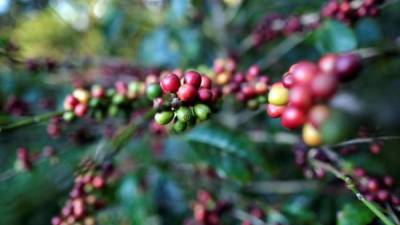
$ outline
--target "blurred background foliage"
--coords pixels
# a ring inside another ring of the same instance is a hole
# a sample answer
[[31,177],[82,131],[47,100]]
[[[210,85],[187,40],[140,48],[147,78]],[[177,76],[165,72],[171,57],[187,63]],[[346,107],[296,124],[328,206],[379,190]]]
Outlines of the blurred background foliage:
[[[364,19],[351,27],[336,21],[326,21],[320,28],[304,36],[304,41],[291,47],[289,51],[281,55],[275,50],[281,45],[291,45],[291,38],[282,38],[258,48],[248,48],[248,41],[256,25],[267,13],[279,13],[287,15],[318,11],[325,1],[291,0],[273,1],[225,0],[0,0],[0,48],[12,41],[20,48],[15,57],[21,61],[35,58],[55,60],[62,65],[60,71],[33,71],[11,65],[3,57],[0,70],[1,102],[4,109],[10,95],[23,99],[30,107],[27,115],[11,116],[2,110],[0,120],[1,124],[48,111],[40,106],[44,98],[50,97],[54,109],[60,108],[63,98],[77,78],[92,81],[101,80],[102,70],[90,69],[88,64],[122,62],[142,68],[185,68],[210,67],[215,57],[239,57],[239,64],[243,69],[254,63],[261,65],[276,60],[264,71],[277,81],[291,64],[301,59],[315,60],[326,52],[340,52],[369,47],[379,51],[398,50],[400,45],[400,3],[383,9],[381,17]],[[166,137],[161,151],[157,152],[153,136],[146,134],[133,140],[116,159],[123,176],[109,191],[110,205],[97,215],[102,224],[180,224],[191,215],[191,203],[198,188],[205,188],[217,194],[223,199],[234,199],[237,206],[243,209],[256,202],[269,212],[269,224],[350,224],[355,225],[378,224],[351,194],[338,188],[340,184],[330,178],[325,182],[319,182],[313,189],[280,195],[273,194],[274,190],[260,190],[252,188],[253,183],[269,180],[304,180],[301,170],[295,167],[290,149],[296,137],[287,133],[276,120],[269,119],[263,114],[239,110],[228,99],[220,113],[211,121],[183,135]],[[67,134],[56,140],[47,136],[46,123],[0,135],[0,224],[33,225],[49,224],[50,218],[57,213],[65,200],[73,181],[73,173],[81,157],[95,154],[99,146],[107,145],[100,125],[94,122],[89,124],[76,124],[64,128]],[[398,74],[400,70],[400,58],[384,56],[369,64],[357,81],[345,86],[337,106],[351,110],[366,123],[380,129],[376,135],[400,135],[400,80]],[[386,145],[382,155],[377,156],[368,154],[368,146],[360,146],[367,153],[348,157],[349,167],[365,166],[376,174],[388,173],[400,179],[397,150],[400,143],[395,141]],[[40,153],[45,145],[54,146],[58,153],[58,163],[45,161],[36,166],[32,172],[18,174],[12,169],[15,161],[15,149],[23,144],[33,152]],[[219,179],[210,179],[202,175],[211,167]],[[81,136],[71,136],[76,130],[89,141],[80,143]],[[326,190],[328,185],[333,185],[333,194]],[[284,145],[278,145],[275,140],[283,140]],[[228,224],[241,224],[237,219]]]

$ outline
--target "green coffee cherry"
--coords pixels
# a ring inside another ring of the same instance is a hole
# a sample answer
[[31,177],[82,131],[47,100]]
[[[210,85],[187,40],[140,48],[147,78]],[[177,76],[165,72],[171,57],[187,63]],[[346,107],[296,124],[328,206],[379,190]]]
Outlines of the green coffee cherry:
[[173,128],[173,130],[178,133],[182,132],[186,129],[187,125],[186,123],[179,120],[178,120],[174,123]]
[[259,96],[258,95],[257,100],[259,104],[263,104],[267,103],[268,99],[266,96],[261,96],[263,95]]
[[107,89],[106,94],[107,97],[110,97],[114,96],[116,92],[115,89]]
[[351,116],[345,113],[338,111],[333,111],[330,116],[326,121],[321,124],[321,132],[323,143],[328,144],[336,144],[345,140],[349,138],[354,132],[354,125],[349,118]]
[[66,112],[63,114],[63,119],[68,122],[73,120],[75,117],[74,113],[70,111]]
[[96,98],[91,98],[89,102],[89,106],[93,108],[94,108],[100,105],[100,99]]
[[112,99],[112,103],[117,105],[121,104],[125,101],[125,97],[123,95],[117,94],[115,95],[114,95]]
[[194,111],[196,116],[201,120],[207,120],[211,113],[211,110],[207,105],[203,104],[196,104],[194,107]]
[[176,115],[179,121],[186,122],[190,121],[192,119],[193,115],[192,110],[190,108],[182,106],[183,107],[181,107],[176,111]]
[[258,109],[259,105],[259,101],[258,103],[257,99],[250,99],[252,100],[248,100],[247,103],[247,107],[252,110],[254,110]]
[[165,111],[157,113],[156,113],[154,117],[154,119],[157,123],[161,125],[165,125],[169,123],[173,119],[174,115],[174,113],[170,111]]
[[108,110],[108,115],[112,117],[116,117],[118,115],[119,111],[119,110],[118,106],[112,105],[111,105]]
[[153,100],[157,98],[162,96],[162,92],[161,88],[159,84],[153,83],[154,84],[149,84],[146,89],[146,93],[147,97],[151,100]]

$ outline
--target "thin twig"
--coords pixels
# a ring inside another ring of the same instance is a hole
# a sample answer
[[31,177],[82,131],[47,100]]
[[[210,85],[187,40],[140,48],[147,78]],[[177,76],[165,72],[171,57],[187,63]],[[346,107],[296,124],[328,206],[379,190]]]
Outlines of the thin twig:
[[24,119],[22,119],[11,124],[10,124],[0,127],[0,133],[7,131],[10,131],[19,128],[35,124],[51,119],[53,117],[61,115],[66,111],[56,111],[54,112],[47,113],[40,115],[39,115]]
[[369,209],[386,225],[395,225],[378,207],[375,203],[368,201],[357,189],[355,184],[350,176],[348,176],[330,164],[325,162],[323,162],[312,157],[308,157],[311,164],[315,167],[320,168],[331,173],[336,177],[346,183],[348,189],[352,191],[361,202]]
[[317,181],[292,180],[285,181],[281,181],[277,181],[254,182],[248,186],[244,187],[244,190],[252,193],[273,194],[291,194],[300,193],[311,190],[316,190],[319,186]]
[[357,144],[370,143],[379,140],[400,140],[400,136],[382,136],[384,137],[379,137],[363,138],[359,138],[343,142],[340,143],[332,146],[331,147],[335,148],[339,147],[343,147],[344,146]]

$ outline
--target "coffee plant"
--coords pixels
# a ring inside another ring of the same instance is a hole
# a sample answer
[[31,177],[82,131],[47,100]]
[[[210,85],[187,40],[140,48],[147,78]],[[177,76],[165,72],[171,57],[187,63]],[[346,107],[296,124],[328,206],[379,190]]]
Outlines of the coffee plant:
[[33,225],[40,224],[65,225],[130,224],[157,225],[181,224],[188,225],[290,225],[326,224],[351,225],[400,224],[399,159],[396,151],[400,143],[400,80],[398,74],[400,67],[400,0],[323,0],[319,1],[177,0],[110,1],[102,0],[80,1],[6,1],[0,2],[0,130],[0,224]]

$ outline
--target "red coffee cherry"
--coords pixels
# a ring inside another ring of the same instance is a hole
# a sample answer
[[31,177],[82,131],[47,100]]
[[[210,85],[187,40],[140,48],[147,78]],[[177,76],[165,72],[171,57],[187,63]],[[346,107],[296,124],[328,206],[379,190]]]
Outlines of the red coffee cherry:
[[311,89],[314,97],[318,99],[328,100],[330,98],[334,95],[337,89],[338,83],[337,78],[331,74],[325,73],[321,73],[314,78],[311,84]]
[[105,90],[102,86],[98,85],[94,85],[93,87],[92,85],[91,92],[92,97],[97,98],[101,98],[105,96]]
[[266,94],[268,90],[268,86],[267,83],[261,82],[257,82],[256,84],[255,82],[254,89],[255,93],[258,95],[262,95]]
[[293,87],[295,83],[295,81],[293,75],[291,73],[287,73],[283,75],[282,79],[282,83],[284,87],[289,88]]
[[340,81],[347,81],[352,79],[356,77],[358,72],[361,68],[361,59],[359,55],[355,54],[345,54],[339,56],[336,61],[335,68],[335,73]]
[[296,84],[304,84],[306,85],[310,83],[313,79],[319,72],[319,68],[318,67],[315,63],[308,61],[301,61],[290,68],[289,72],[292,73]]
[[79,103],[78,99],[71,95],[68,95],[65,99],[63,105],[65,110],[73,110]]
[[370,192],[374,192],[378,191],[379,187],[379,184],[377,180],[375,179],[369,179],[367,185],[367,187]]
[[197,95],[197,91],[195,87],[189,84],[185,84],[181,86],[178,91],[177,94],[180,100],[185,101],[192,101],[196,99]]
[[165,93],[176,93],[178,90],[180,86],[180,80],[177,75],[173,74],[170,74],[161,79],[160,85],[162,89]]
[[122,81],[117,81],[115,84],[116,91],[121,95],[125,95],[126,94],[128,89],[127,84]]
[[80,103],[75,107],[74,111],[75,115],[79,117],[83,117],[88,111],[88,106],[86,104],[82,104]]
[[188,84],[194,86],[196,88],[198,88],[200,86],[202,79],[202,75],[195,71],[187,71],[184,76],[184,80],[185,84]]
[[241,88],[241,92],[243,93],[245,98],[248,99],[253,98],[256,94],[255,90],[252,86],[248,85],[243,85]]
[[252,65],[248,70],[246,77],[247,81],[251,81],[255,80],[255,78],[259,75],[260,71],[260,69],[258,65]]
[[202,77],[201,75],[201,82],[200,87],[203,88],[210,89],[212,85],[212,80],[207,76],[203,75]]
[[325,55],[321,58],[320,59],[318,63],[319,68],[322,72],[329,73],[334,73],[335,69],[336,61],[338,56],[335,54],[328,54],[326,55]]
[[312,93],[308,87],[301,85],[299,85],[294,87],[290,90],[289,97],[289,104],[296,107],[306,110],[310,107],[311,107],[313,101],[312,94]]
[[274,118],[279,118],[282,114],[286,107],[287,106],[278,106],[271,104],[267,104],[266,107],[267,115],[268,113],[269,117]]
[[311,108],[308,115],[308,119],[312,125],[318,128],[319,128],[321,124],[329,118],[330,114],[330,108],[325,105],[316,105]]
[[204,88],[200,88],[198,92],[198,96],[200,100],[200,101],[204,102],[208,102],[212,100],[212,94],[211,90]]
[[301,126],[305,123],[306,119],[306,115],[305,115],[304,111],[296,107],[290,106],[288,106],[284,111],[281,116],[281,121],[283,126],[289,129],[293,129],[297,128]]

